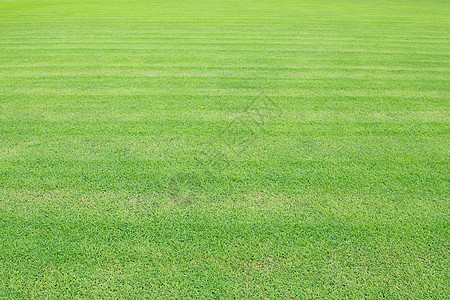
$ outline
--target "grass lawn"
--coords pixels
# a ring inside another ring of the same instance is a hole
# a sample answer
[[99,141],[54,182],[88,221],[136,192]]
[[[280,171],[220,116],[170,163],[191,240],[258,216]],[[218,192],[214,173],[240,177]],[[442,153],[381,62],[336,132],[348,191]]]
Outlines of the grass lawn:
[[449,175],[450,139],[450,5],[449,1],[271,0],[110,0],[0,0],[0,298],[197,299],[442,299],[450,297],[450,179]]

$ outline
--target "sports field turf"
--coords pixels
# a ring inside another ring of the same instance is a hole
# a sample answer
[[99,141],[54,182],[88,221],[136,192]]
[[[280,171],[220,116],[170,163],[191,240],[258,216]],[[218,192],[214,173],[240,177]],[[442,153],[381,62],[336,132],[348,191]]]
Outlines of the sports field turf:
[[303,299],[440,299],[450,297],[449,158],[450,1],[330,1],[194,0],[190,1],[0,0],[0,298],[42,298],[59,299],[90,298],[113,299],[121,298],[220,299],[224,298]]

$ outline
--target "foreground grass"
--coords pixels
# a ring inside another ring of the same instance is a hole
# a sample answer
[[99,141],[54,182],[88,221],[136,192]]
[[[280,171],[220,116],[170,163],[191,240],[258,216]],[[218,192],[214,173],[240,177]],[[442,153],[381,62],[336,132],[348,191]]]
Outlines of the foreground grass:
[[343,298],[421,297],[426,298],[444,296],[448,291],[444,285],[447,269],[444,262],[448,254],[448,242],[446,238],[445,203],[438,201],[432,205],[426,201],[383,202],[378,199],[358,196],[336,197],[311,195],[299,198],[279,197],[257,194],[219,200],[198,199],[187,206],[179,201],[141,196],[131,197],[115,193],[105,193],[90,195],[54,191],[50,193],[19,193],[3,195],[7,200],[2,203],[2,260],[3,296],[52,297],[148,297],[165,296],[177,298],[260,297],[278,298],[282,297]]
[[448,2],[444,1],[246,1],[207,1],[184,2],[28,1],[0,1],[0,297],[39,298],[135,298],[139,297],[198,298],[446,298],[449,294],[449,178],[448,83],[449,67]]

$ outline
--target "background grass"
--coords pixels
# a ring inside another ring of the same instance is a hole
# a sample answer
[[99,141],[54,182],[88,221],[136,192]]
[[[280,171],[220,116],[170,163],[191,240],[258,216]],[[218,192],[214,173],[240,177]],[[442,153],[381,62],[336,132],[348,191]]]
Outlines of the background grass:
[[299,298],[440,299],[449,297],[449,44],[449,1],[222,1],[211,0],[175,1],[56,1],[0,0],[0,298]]

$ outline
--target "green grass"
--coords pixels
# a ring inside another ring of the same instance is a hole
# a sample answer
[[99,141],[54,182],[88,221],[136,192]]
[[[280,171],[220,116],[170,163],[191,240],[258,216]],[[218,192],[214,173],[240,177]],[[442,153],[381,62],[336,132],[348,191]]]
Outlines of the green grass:
[[0,298],[81,298],[155,298],[378,299],[443,299],[450,296],[449,171],[449,137],[450,5],[448,1],[358,1],[346,0],[302,1],[220,0],[164,1],[112,1],[0,0]]

